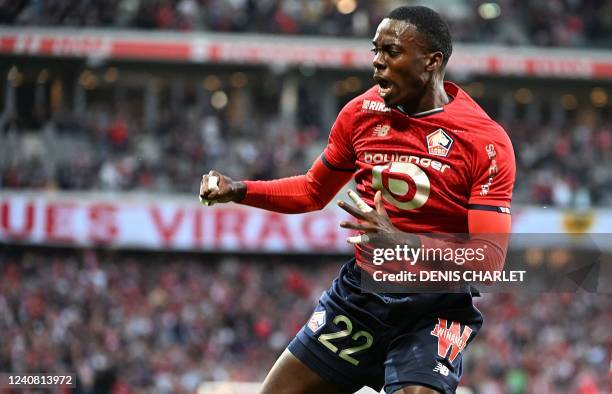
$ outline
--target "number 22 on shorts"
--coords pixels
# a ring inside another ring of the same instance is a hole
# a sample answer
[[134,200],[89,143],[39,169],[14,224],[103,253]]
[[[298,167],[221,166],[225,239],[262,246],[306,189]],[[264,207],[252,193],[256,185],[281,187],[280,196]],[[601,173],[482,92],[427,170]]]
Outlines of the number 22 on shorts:
[[[351,338],[358,345],[344,349],[339,352],[339,357],[357,367],[360,361],[351,356],[356,353],[367,349],[371,347],[373,343],[373,335],[366,331],[361,330],[354,333]],[[347,337],[352,333],[353,324],[349,318],[344,315],[338,315],[334,318],[333,323],[339,326],[343,324],[346,328],[340,331],[331,333],[322,334],[317,338],[324,346],[334,353],[338,353],[338,347],[331,343],[331,341]],[[361,343],[364,338],[365,342]]]

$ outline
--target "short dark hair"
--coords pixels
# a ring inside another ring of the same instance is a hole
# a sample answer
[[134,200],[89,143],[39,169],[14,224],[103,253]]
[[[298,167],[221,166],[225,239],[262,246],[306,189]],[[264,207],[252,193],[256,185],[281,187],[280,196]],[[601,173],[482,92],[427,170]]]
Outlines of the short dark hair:
[[397,20],[405,21],[415,26],[427,41],[430,51],[440,51],[443,55],[443,65],[445,67],[452,53],[452,40],[449,27],[445,21],[438,13],[431,9],[423,6],[403,6],[394,9],[387,14],[386,18]]

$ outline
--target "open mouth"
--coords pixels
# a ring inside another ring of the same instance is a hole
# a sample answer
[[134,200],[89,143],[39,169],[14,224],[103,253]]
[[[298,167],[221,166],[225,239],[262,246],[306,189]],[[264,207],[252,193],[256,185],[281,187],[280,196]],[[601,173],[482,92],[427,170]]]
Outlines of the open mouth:
[[388,80],[384,78],[379,76],[375,76],[374,78],[377,83],[379,86],[379,95],[384,99],[391,91],[392,87],[392,83]]

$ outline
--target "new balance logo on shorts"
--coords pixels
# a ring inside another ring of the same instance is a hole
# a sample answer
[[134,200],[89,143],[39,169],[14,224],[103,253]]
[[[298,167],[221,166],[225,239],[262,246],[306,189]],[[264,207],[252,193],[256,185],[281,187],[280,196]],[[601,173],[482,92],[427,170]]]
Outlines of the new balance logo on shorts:
[[472,332],[471,328],[465,325],[462,333],[460,323],[452,321],[449,328],[446,319],[438,318],[438,322],[431,333],[431,335],[438,337],[438,357],[446,358],[450,350],[450,354],[448,358],[450,362],[454,361],[459,353],[465,348]]
[[438,372],[444,376],[448,376],[449,374],[449,368],[440,362],[437,362],[437,364],[434,368],[433,370],[434,372]]

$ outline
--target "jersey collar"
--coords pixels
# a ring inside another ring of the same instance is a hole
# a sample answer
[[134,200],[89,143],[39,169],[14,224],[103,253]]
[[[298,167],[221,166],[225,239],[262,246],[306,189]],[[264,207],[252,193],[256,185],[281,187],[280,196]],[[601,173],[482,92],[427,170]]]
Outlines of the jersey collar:
[[444,107],[440,107],[425,111],[412,114],[408,114],[401,105],[398,105],[397,108],[400,112],[411,117],[415,117],[416,118],[424,116],[430,115],[444,111]]
[[454,102],[457,97],[459,90],[458,86],[451,82],[445,81],[444,86],[446,92],[450,100],[445,106],[432,109],[425,111],[412,114],[407,113],[404,108],[400,105],[396,106],[396,109],[403,114],[413,118],[418,118],[436,114],[442,112],[444,112],[444,108]]

